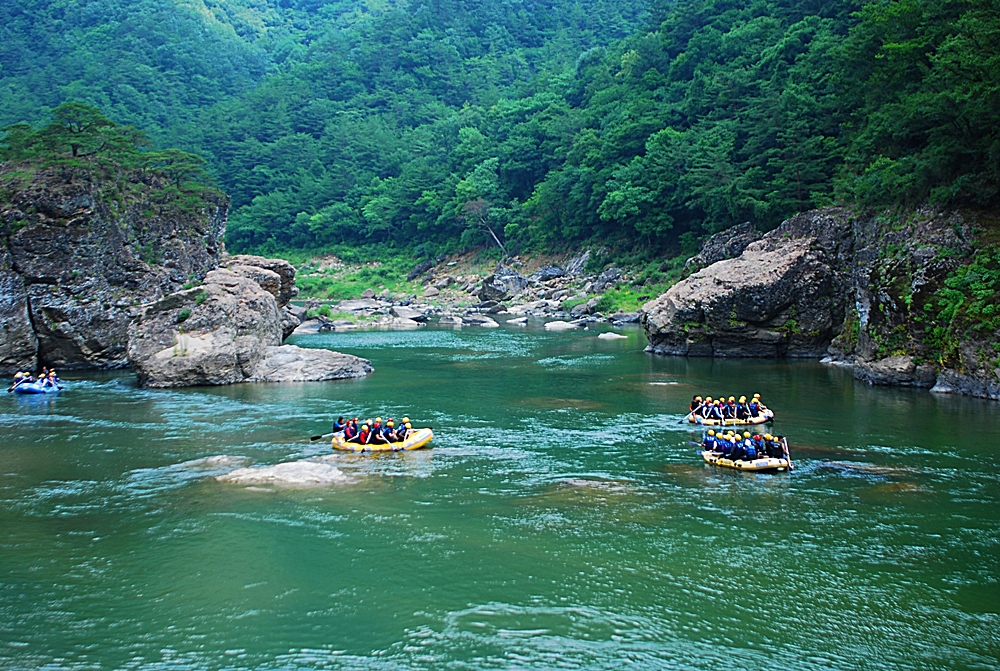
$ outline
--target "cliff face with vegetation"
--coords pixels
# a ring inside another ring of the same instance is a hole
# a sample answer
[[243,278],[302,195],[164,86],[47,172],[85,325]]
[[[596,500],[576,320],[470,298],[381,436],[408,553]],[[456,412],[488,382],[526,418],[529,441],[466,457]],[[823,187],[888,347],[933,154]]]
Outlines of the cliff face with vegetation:
[[870,383],[921,387],[1000,399],[1000,229],[992,215],[925,208],[903,214],[878,215],[831,207],[791,218],[756,242],[749,242],[739,256],[707,265],[644,307],[643,319],[650,342],[650,352],[700,356],[828,356],[827,361],[854,366],[855,377]]
[[[115,201],[104,200],[85,179],[66,180],[59,171],[26,169],[17,165],[4,165],[0,175],[6,197],[0,208],[0,285],[4,288],[5,326],[0,336],[0,366],[5,372],[45,365],[61,368],[112,368],[126,365],[127,328],[142,304],[157,299],[218,266],[225,227],[226,201],[220,197],[188,213],[155,202],[156,198],[128,197]],[[153,177],[145,187],[155,193],[158,180]]]
[[33,369],[42,364],[59,368],[112,368],[126,365],[127,328],[141,305],[178,289],[217,266],[222,255],[228,200],[220,193],[191,180],[197,165],[181,152],[139,152],[141,135],[132,129],[117,126],[86,106],[63,106],[52,124],[37,131],[24,125],[11,130],[0,173],[0,306],[5,321],[0,336],[0,370]]

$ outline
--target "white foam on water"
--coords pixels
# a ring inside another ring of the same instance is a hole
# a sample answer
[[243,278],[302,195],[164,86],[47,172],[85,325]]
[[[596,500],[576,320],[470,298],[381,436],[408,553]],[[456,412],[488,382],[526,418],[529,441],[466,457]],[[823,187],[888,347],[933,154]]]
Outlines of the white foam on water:
[[216,476],[219,482],[248,485],[269,485],[294,488],[317,487],[346,484],[354,481],[338,468],[329,464],[311,460],[302,460],[266,466],[240,468],[228,473]]

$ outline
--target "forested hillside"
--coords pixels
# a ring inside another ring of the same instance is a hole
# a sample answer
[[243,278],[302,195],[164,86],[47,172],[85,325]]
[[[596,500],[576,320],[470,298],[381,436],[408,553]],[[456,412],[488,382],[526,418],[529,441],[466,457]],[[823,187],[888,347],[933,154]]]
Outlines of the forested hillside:
[[482,0],[419,0],[412,2],[193,0],[171,4],[101,0],[83,3],[37,0],[0,5],[0,123],[47,122],[46,111],[69,99],[93,104],[114,120],[139,126],[161,147],[174,146],[198,153],[232,201],[228,243],[233,250],[317,249],[342,244],[414,249],[426,255],[477,244],[554,249],[591,240],[670,253],[691,249],[704,234],[747,219],[765,230],[794,213],[839,200],[908,205],[930,199],[953,204],[995,204],[1000,174],[1000,6],[989,0],[828,2],[710,0],[493,2]]

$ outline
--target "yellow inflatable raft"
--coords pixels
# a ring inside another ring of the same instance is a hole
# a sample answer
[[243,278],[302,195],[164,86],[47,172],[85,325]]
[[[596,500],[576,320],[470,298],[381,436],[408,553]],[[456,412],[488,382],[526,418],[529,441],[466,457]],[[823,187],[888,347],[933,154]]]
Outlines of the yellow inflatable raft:
[[788,460],[784,458],[763,457],[752,461],[737,460],[735,461],[725,458],[718,454],[707,450],[700,452],[706,462],[715,465],[745,471],[784,471],[788,470]]
[[433,439],[433,434],[430,428],[415,429],[405,441],[385,444],[373,444],[363,445],[345,441],[342,435],[334,435],[331,441],[332,449],[350,452],[387,452],[416,450],[427,445]]
[[768,409],[761,413],[758,417],[747,420],[731,419],[720,420],[716,419],[705,419],[699,416],[690,414],[688,416],[688,423],[706,426],[748,426],[764,424],[773,421],[774,417],[774,412]]

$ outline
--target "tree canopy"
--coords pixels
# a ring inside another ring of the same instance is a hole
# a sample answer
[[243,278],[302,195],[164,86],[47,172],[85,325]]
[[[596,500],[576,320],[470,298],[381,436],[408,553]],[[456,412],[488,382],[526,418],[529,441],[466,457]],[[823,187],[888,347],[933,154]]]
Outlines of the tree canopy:
[[0,122],[43,121],[53,108],[56,127],[7,126],[6,151],[68,151],[72,160],[145,141],[133,126],[107,125],[102,113],[145,130],[154,145],[178,150],[142,151],[144,161],[180,182],[204,168],[232,198],[228,245],[235,250],[277,251],[347,243],[417,248],[430,253],[480,244],[510,249],[561,247],[594,240],[674,252],[716,229],[748,220],[764,230],[797,212],[841,200],[902,206],[927,200],[984,206],[997,203],[1000,166],[1000,10],[993,0],[895,0],[803,2],[788,0],[559,0],[498,3],[481,0],[417,0],[407,3],[361,3],[354,0],[289,0],[275,5],[248,0],[199,0],[167,7],[160,3],[93,0],[87,4],[37,0],[0,6]]

